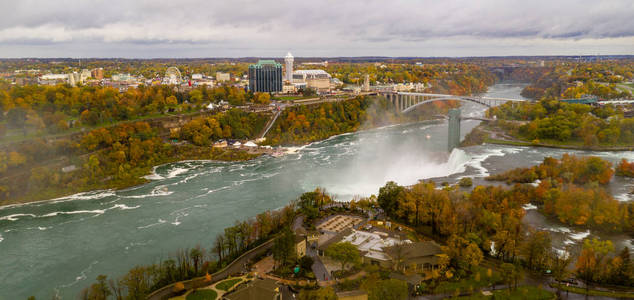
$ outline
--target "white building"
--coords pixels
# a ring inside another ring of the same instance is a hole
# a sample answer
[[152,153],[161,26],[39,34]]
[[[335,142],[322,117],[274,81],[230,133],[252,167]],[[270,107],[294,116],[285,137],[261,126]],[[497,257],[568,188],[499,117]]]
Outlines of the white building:
[[293,68],[294,58],[290,52],[288,52],[285,58],[285,65],[286,69],[285,80],[292,83],[293,81],[293,73],[294,75]]
[[229,81],[230,81],[231,77],[230,73],[217,72],[216,75],[216,81],[220,82]]
[[83,69],[80,74],[79,78],[79,82],[83,83],[84,82],[89,78],[91,77],[91,71],[87,69]]
[[40,76],[38,79],[38,83],[42,85],[54,85],[62,83],[69,83],[70,81],[70,75],[68,74],[47,74]]
[[294,84],[301,83],[305,83],[308,88],[314,89],[318,91],[325,91],[331,89],[331,75],[323,70],[317,69],[312,70],[298,70],[293,72],[293,76],[292,81]]

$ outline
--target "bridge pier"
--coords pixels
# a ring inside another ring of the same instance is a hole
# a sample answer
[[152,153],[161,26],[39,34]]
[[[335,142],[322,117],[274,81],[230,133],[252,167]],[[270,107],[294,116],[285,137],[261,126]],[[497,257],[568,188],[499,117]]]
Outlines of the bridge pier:
[[460,123],[461,109],[450,109],[448,113],[449,118],[448,125],[448,152],[451,152],[455,148],[459,147],[460,143]]

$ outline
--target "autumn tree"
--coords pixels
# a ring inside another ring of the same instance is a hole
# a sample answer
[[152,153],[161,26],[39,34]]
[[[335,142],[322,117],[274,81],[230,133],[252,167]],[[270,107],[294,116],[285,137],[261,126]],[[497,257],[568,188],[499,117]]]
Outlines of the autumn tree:
[[594,238],[592,239],[585,239],[583,243],[583,247],[576,263],[576,272],[585,281],[587,291],[589,288],[589,283],[599,280],[598,275],[601,274],[600,269],[601,267],[606,266],[604,260],[610,252],[614,251],[614,246],[610,240],[601,240]]
[[373,286],[369,288],[368,293],[368,299],[375,300],[404,300],[408,298],[408,287],[406,282],[401,280],[394,279],[378,280]]
[[538,270],[542,269],[546,267],[548,262],[547,258],[551,247],[551,242],[550,233],[545,231],[537,231],[531,230],[522,245],[521,253],[522,253],[528,265],[528,268]]

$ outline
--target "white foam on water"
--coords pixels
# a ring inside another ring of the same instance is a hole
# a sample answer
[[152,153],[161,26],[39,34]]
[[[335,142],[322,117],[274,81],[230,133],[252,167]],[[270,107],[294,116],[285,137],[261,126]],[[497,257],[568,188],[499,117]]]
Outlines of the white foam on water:
[[12,221],[16,221],[20,218],[18,217],[22,217],[26,216],[35,218],[37,216],[33,214],[24,214],[20,213],[18,214],[14,214],[2,217],[0,217],[0,221],[5,220]]
[[142,177],[149,180],[160,180],[165,179],[164,177],[155,173],[148,175]]
[[150,193],[148,194],[139,195],[125,196],[123,198],[137,199],[141,199],[149,197],[167,196],[173,194],[173,191],[166,190],[165,185],[160,185],[155,187],[154,187]]
[[151,227],[162,224],[166,223],[166,220],[161,219],[159,218],[157,222],[158,223],[154,223],[143,226],[138,226],[137,229],[143,229]]
[[529,184],[533,185],[531,186],[538,187],[541,182],[542,181],[538,179],[533,182]]
[[52,228],[52,226],[48,227],[43,227],[39,226],[37,227],[40,231],[44,231],[48,229]]
[[91,200],[100,199],[112,196],[115,196],[115,192],[112,190],[97,190],[99,191],[94,191],[79,193],[73,195],[57,198],[50,200],[50,203],[56,203],[75,200]]
[[[415,154],[411,155],[401,154],[389,157],[382,156],[382,160],[374,164],[368,164],[365,158],[355,159],[353,165],[349,168],[343,171],[330,176],[326,176],[320,184],[327,187],[330,192],[346,198],[339,199],[346,201],[355,196],[368,196],[374,193],[388,181],[393,181],[401,185],[412,185],[423,179],[442,177],[465,172],[466,168],[465,165],[470,161],[470,157],[461,149],[454,149],[449,156],[446,161],[439,161],[423,155]],[[309,186],[316,183],[310,182]]]
[[579,241],[584,239],[590,235],[590,230],[588,230],[584,232],[572,233],[568,236],[572,239]]
[[188,172],[190,170],[187,168],[183,168],[177,167],[173,169],[166,175],[166,178],[173,178],[181,174]]
[[628,193],[621,193],[623,194],[614,195],[614,198],[619,201],[622,202],[628,202],[634,200],[634,194]]
[[175,218],[173,222],[171,222],[171,224],[177,226],[181,224],[181,219],[188,216],[189,214],[189,210],[193,208],[191,207],[185,207],[187,208],[180,209],[175,211],[169,214],[175,216]]
[[571,245],[576,243],[577,242],[567,239],[562,242],[566,245]]
[[2,235],[0,233],[0,241],[1,243],[4,239]]
[[560,249],[553,247],[553,249],[558,256],[559,258],[563,259],[567,259],[570,255],[571,254],[567,251],[562,249]]
[[530,203],[527,203],[522,206],[524,210],[532,210],[537,209],[537,206],[534,205]]
[[549,228],[545,228],[545,229],[553,232],[565,233],[569,233],[572,231],[568,228],[564,227],[547,227]]
[[70,287],[78,283],[79,282],[84,280],[88,278],[87,277],[86,273],[90,271],[94,265],[98,263],[98,261],[92,261],[89,266],[85,269],[80,272],[79,276],[76,277],[74,281],[68,284],[62,285],[59,287],[65,288]]
[[142,205],[138,205],[130,207],[124,204],[117,204],[113,206],[112,209],[117,208],[118,208],[122,210],[130,210],[135,209],[140,207]]
[[60,215],[64,215],[85,214],[91,214],[100,215],[105,213],[106,209],[102,210],[87,210],[67,211],[59,211],[46,214],[38,216],[38,218],[52,217]]
[[491,241],[490,250],[490,254],[491,256],[495,256],[497,252],[495,248],[495,241]]
[[509,154],[516,154],[526,149],[527,148],[520,148],[502,147],[504,148],[493,149],[489,149],[483,154],[473,156],[472,163],[466,164],[478,170],[480,177],[486,177],[490,175],[489,170],[482,166],[482,162],[483,162],[490,157],[503,157]]

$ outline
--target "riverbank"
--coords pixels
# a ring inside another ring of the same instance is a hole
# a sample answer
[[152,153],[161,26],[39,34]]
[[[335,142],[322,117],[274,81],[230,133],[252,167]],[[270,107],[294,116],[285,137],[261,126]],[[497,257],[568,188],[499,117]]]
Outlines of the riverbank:
[[111,175],[96,182],[86,185],[74,185],[63,187],[59,186],[50,188],[40,192],[34,193],[28,193],[21,197],[0,202],[0,207],[37,202],[55,200],[59,198],[94,190],[120,190],[137,186],[144,184],[150,181],[147,176],[151,174],[153,169],[161,165],[183,161],[192,160],[205,160],[230,162],[251,160],[269,152],[268,150],[225,148],[220,148],[200,147],[188,144],[172,145],[177,148],[174,152],[174,156],[162,157],[153,165],[144,166],[135,171],[127,180],[114,180]]
[[492,124],[482,123],[478,126],[470,133],[465,138],[461,146],[468,146],[481,145],[485,143],[489,144],[493,144],[528,147],[537,147],[561,149],[565,149],[585,151],[634,151],[634,145],[628,146],[623,145],[611,146],[604,145],[590,146],[586,146],[579,142],[567,142],[569,143],[551,141],[553,143],[540,141],[529,141],[521,139],[511,135],[509,132],[496,125],[497,121]]

